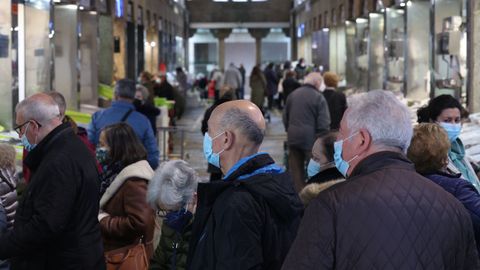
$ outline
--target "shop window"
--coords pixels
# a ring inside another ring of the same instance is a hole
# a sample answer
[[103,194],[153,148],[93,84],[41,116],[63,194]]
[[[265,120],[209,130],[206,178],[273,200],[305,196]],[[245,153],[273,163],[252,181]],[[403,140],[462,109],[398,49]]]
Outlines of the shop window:
[[327,27],[329,26],[328,17],[328,11],[325,11],[324,14],[324,22],[323,27]]
[[322,29],[323,25],[322,17],[321,13],[318,17],[318,29]]

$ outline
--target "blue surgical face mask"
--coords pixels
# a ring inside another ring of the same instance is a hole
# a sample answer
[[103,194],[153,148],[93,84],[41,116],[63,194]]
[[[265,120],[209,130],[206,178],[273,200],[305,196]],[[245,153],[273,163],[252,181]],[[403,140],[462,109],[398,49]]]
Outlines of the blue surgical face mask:
[[330,167],[333,162],[329,162],[327,163],[321,164],[312,159],[310,159],[310,160],[307,167],[307,172],[308,178],[311,178],[322,171],[328,167]]
[[346,161],[342,158],[343,146],[343,142],[347,140],[348,140],[355,135],[357,134],[355,133],[354,133],[344,140],[336,141],[334,144],[334,157],[335,165],[341,174],[345,177],[347,176],[348,168],[349,170],[350,165],[349,163],[358,157],[358,155],[354,157],[348,161]]
[[456,124],[453,124],[444,122],[440,122],[439,125],[443,127],[447,133],[449,138],[450,142],[454,142],[459,136],[461,132],[462,128],[462,126],[460,123]]
[[220,154],[225,150],[223,150],[218,153],[213,153],[213,141],[221,135],[224,133],[222,132],[212,138],[211,138],[207,132],[204,137],[203,147],[204,155],[208,163],[218,168],[220,168]]
[[317,174],[321,171],[321,164],[312,159],[310,159],[310,160],[307,167],[307,174],[309,178],[311,178]]
[[28,123],[24,133],[22,137],[21,138],[21,142],[25,149],[29,152],[33,150],[36,146],[36,144],[31,144],[28,140],[27,136],[26,135],[28,128],[30,124],[31,123]]

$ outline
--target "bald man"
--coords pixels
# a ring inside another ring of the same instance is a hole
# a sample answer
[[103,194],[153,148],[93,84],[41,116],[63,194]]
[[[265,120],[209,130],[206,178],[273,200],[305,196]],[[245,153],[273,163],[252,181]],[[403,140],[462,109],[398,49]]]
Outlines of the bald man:
[[95,160],[87,148],[73,131],[69,123],[62,123],[58,104],[49,96],[43,93],[31,96],[16,105],[16,128],[23,145],[29,152],[24,162],[32,171],[30,183],[24,191],[17,210],[13,229],[0,237],[0,259],[11,258],[12,269],[34,269],[38,270],[57,269],[105,269],[100,229],[97,217],[99,208],[99,183]]
[[189,269],[280,269],[287,252],[296,234],[303,207],[293,187],[292,181],[287,173],[280,167],[275,164],[273,159],[266,153],[258,153],[263,140],[266,126],[262,113],[253,103],[243,100],[223,103],[214,110],[208,122],[208,129],[204,138],[204,153],[208,163],[219,168],[225,176],[221,181],[199,184],[198,189],[198,203],[188,258]]

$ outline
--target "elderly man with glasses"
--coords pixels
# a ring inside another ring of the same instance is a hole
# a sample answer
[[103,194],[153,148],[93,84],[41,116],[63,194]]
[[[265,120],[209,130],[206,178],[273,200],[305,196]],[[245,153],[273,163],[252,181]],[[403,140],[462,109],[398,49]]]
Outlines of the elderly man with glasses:
[[31,96],[19,103],[16,108],[16,130],[29,153],[24,162],[32,171],[31,181],[24,192],[17,210],[13,229],[0,237],[0,259],[11,259],[12,269],[105,269],[105,265],[99,225],[97,217],[99,206],[99,184],[95,161],[87,148],[73,131],[69,123],[62,123],[58,106],[50,96],[42,93]]

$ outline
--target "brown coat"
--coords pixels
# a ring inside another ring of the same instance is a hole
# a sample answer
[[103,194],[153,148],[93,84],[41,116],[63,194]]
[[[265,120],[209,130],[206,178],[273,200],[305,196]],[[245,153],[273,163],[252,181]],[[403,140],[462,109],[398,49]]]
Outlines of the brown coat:
[[146,197],[148,182],[153,175],[153,171],[146,161],[141,161],[125,167],[122,171],[115,179],[102,197],[100,204],[101,209],[109,215],[100,219],[101,230],[105,251],[117,249],[137,242],[142,235],[147,243],[146,248],[148,259],[153,255],[153,236],[155,223],[154,219],[155,215],[154,212],[146,202]]

